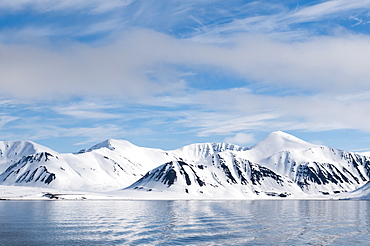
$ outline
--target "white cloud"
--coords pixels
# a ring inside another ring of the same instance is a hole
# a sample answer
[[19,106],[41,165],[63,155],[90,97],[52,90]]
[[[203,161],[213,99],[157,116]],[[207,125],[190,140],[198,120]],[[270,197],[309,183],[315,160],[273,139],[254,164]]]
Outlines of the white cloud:
[[[272,40],[265,37],[250,35],[239,38],[233,47],[223,47],[194,43],[188,40],[180,40],[151,30],[138,30],[127,33],[115,43],[108,46],[94,48],[81,45],[75,45],[59,51],[25,45],[0,45],[0,74],[1,92],[8,97],[53,99],[74,96],[98,96],[115,98],[121,101],[139,105],[144,102],[145,105],[178,106],[186,105],[192,107],[179,115],[176,123],[196,129],[198,136],[209,136],[213,134],[226,135],[242,131],[268,129],[301,130],[359,129],[368,131],[370,118],[366,112],[370,105],[366,94],[355,95],[361,90],[370,90],[370,71],[367,66],[370,62],[370,38],[366,36],[324,37],[289,44]],[[310,94],[286,96],[254,94],[254,90],[230,90],[214,91],[186,90],[186,83],[175,75],[166,65],[205,66],[224,69],[243,76],[247,84],[273,85],[277,88],[295,88],[299,90],[311,90]],[[103,108],[85,107],[62,107],[54,109],[59,113],[76,117],[114,119],[119,117],[114,113],[108,112]],[[167,116],[159,113],[159,117],[167,117],[171,112],[166,112]],[[362,100],[353,100],[361,96]]]
[[355,129],[363,131],[370,132],[370,127],[368,123],[370,120],[370,116],[366,113],[370,105],[370,100],[365,99],[361,100],[354,99],[341,100],[329,94],[311,95],[280,96],[266,95],[255,95],[248,91],[238,90],[223,90],[219,91],[204,91],[197,94],[184,96],[185,98],[180,97],[172,98],[182,102],[193,109],[173,113],[173,117],[178,118],[175,122],[177,126],[189,127],[198,137],[204,137],[234,134],[238,132],[249,131],[271,132],[280,129],[286,131],[298,130],[299,131],[322,131],[344,129]]
[[345,102],[355,101],[359,101],[368,100],[370,99],[370,91],[366,91],[358,90],[356,93],[356,91],[352,93],[349,94],[345,93],[340,95],[334,98],[337,100]]
[[115,108],[117,107],[117,105],[113,106],[114,105],[108,105],[107,103],[99,102],[101,103],[95,102],[97,103],[86,101],[82,101],[84,102],[75,103],[68,106],[63,106],[53,107],[52,109],[59,114],[69,116],[80,119],[97,119],[101,120],[114,119],[118,119],[122,117],[118,114],[104,112],[104,110]]
[[[184,81],[179,77],[165,78],[171,65],[204,66],[219,68],[233,72],[244,78],[246,82],[264,83],[315,91],[332,91],[337,92],[361,88],[365,90],[370,90],[370,71],[367,66],[370,62],[370,38],[366,36],[328,37],[323,37],[303,42],[290,43],[290,44],[274,41],[264,37],[251,35],[240,37],[234,47],[220,47],[212,45],[198,44],[189,41],[176,39],[160,33],[148,30],[139,30],[127,33],[115,43],[108,46],[94,48],[81,45],[77,45],[56,51],[25,45],[0,45],[0,78],[3,94],[29,98],[52,98],[70,96],[111,96],[125,98],[133,98],[180,92],[185,88]],[[154,70],[157,77],[153,80],[146,71]]]
[[249,133],[246,133],[240,132],[235,135],[236,136],[225,138],[225,142],[230,143],[236,144],[239,145],[244,145],[252,143],[254,143],[256,140],[253,134]]
[[93,48],[81,45],[77,45],[66,50],[56,51],[25,45],[0,45],[0,51],[3,56],[0,62],[2,94],[27,98],[52,98],[76,96],[108,96],[132,98],[170,92],[177,89],[176,85],[184,83],[180,81],[152,81],[147,77],[146,72],[157,60],[161,61],[160,53],[152,48],[149,39],[143,42],[134,33],[135,39],[121,40],[114,45],[106,47]]
[[107,119],[117,119],[121,117],[119,115],[101,112],[95,112],[79,110],[71,110],[69,111],[59,111],[58,113],[65,115],[71,116],[76,118],[85,119],[98,119],[102,120]]
[[[50,99],[74,96],[94,96],[111,97],[134,104],[159,105],[168,107],[187,105],[193,107],[179,116],[177,123],[193,127],[198,132],[198,136],[224,135],[252,129],[318,130],[339,129],[355,129],[370,130],[367,123],[370,119],[366,111],[370,105],[366,94],[358,94],[360,90],[370,90],[370,71],[367,66],[370,62],[370,38],[365,36],[325,37],[290,44],[274,41],[267,38],[251,35],[239,38],[234,47],[220,47],[212,45],[198,44],[185,40],[180,40],[149,30],[138,30],[129,33],[109,46],[93,48],[81,45],[75,45],[66,50],[56,51],[24,45],[0,45],[0,70],[1,93],[22,98],[42,98]],[[173,72],[165,65],[180,64],[192,66],[210,66],[231,71],[244,77],[246,84],[270,84],[280,88],[295,88],[299,90],[311,90],[310,94],[286,96],[254,94],[254,90],[186,91],[184,81],[176,77],[176,73],[168,77]],[[79,117],[92,118],[117,119],[118,115],[93,106],[82,105],[77,107],[60,107],[55,109],[58,113]],[[164,97],[155,97],[164,93]],[[353,100],[361,96],[362,100]],[[197,112],[194,107],[201,107]],[[147,76],[155,76],[154,80]]]

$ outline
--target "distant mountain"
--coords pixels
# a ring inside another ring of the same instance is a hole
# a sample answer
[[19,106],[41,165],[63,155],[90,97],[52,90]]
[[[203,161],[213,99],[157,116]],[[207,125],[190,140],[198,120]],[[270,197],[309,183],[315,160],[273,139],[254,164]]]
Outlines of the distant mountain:
[[54,151],[43,151],[47,149],[31,143],[28,147],[29,151],[22,156],[14,154],[7,154],[13,158],[7,162],[8,166],[0,175],[0,183],[7,185],[42,186],[59,189],[86,190],[105,190],[121,188],[131,184],[143,175],[149,170],[165,162],[172,160],[165,151],[141,148],[131,144],[126,141],[114,140],[108,140],[96,145],[86,151],[82,151],[77,154],[60,154]]
[[167,194],[177,194],[177,196],[207,198],[223,197],[240,198],[271,197],[312,197],[333,195],[357,190],[357,197],[361,192],[366,193],[370,174],[370,157],[324,146],[308,143],[289,134],[279,131],[270,134],[263,140],[250,148],[224,143],[203,143],[193,144],[171,151],[139,147],[124,140],[109,139],[74,154],[60,154],[46,147],[27,141],[8,141],[0,142],[0,184],[7,185],[46,187],[62,190],[106,191],[122,189],[122,194],[135,192],[138,197],[151,193],[155,198]]
[[2,170],[0,177],[0,184],[9,185],[51,187],[49,188],[76,190],[106,190],[123,188],[131,184],[140,178],[148,171],[164,163],[174,160],[187,159],[192,158],[197,159],[202,158],[214,153],[228,149],[241,149],[242,147],[226,144],[195,144],[183,147],[182,149],[171,151],[165,151],[158,149],[145,148],[136,146],[125,140],[119,140],[109,139],[75,154],[61,154],[40,145],[30,142],[0,142],[0,146],[3,146],[0,151]]
[[311,144],[286,133],[278,131],[270,134],[263,140],[250,148],[238,149],[238,151],[229,150],[211,155],[193,162],[173,162],[167,163],[149,172],[142,178],[126,189],[131,189],[151,191],[165,191],[190,192],[198,194],[207,194],[211,196],[223,190],[228,195],[235,193],[237,197],[254,196],[254,194],[272,196],[287,196],[303,194],[325,196],[351,191],[363,186],[369,181],[370,173],[370,158],[365,156],[328,147]]

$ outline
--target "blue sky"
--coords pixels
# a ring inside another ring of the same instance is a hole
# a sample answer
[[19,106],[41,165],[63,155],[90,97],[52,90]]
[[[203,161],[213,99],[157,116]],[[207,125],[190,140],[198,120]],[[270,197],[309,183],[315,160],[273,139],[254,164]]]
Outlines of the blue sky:
[[126,139],[140,146],[173,149],[195,142],[229,142],[245,146],[251,146],[272,131],[281,130],[311,142],[354,151],[370,150],[370,37],[370,0],[286,1],[156,0],[53,0],[1,0],[0,8],[0,140],[31,140],[62,152],[75,152],[109,138]]

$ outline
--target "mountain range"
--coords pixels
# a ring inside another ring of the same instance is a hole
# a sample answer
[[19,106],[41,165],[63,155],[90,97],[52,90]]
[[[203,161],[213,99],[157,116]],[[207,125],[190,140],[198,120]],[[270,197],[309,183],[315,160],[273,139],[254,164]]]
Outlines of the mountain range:
[[76,153],[62,154],[30,141],[0,141],[0,185],[10,187],[14,186],[47,188],[62,191],[98,192],[126,198],[162,198],[187,199],[198,198],[202,199],[223,198],[241,199],[274,198],[311,198],[336,197],[349,198],[354,197],[360,199],[370,197],[370,157],[365,154],[349,152],[329,147],[309,143],[281,131],[277,131],[270,134],[262,141],[251,147],[245,147],[224,143],[200,143],[188,145],[176,150],[166,151],[159,149],[145,148],[136,146],[127,141],[110,139]]

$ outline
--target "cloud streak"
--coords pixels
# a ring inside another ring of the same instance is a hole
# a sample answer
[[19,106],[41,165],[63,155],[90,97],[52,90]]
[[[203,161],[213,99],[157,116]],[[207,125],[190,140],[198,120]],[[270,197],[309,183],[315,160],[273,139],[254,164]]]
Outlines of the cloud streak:
[[30,8],[36,11],[41,12],[59,11],[84,10],[89,10],[93,13],[98,13],[110,11],[120,7],[124,7],[128,5],[134,1],[132,0],[112,0],[106,1],[92,0],[88,1],[84,0],[56,0],[52,1],[44,0],[3,0],[0,4],[0,9],[3,9],[17,11],[23,11]]
[[7,124],[18,119],[18,117],[15,117],[7,115],[0,115],[0,127],[2,127]]
[[330,0],[314,5],[302,8],[293,13],[288,15],[286,19],[290,20],[295,23],[299,22],[318,21],[322,19],[326,19],[330,17],[330,15],[338,15],[344,12],[346,12],[370,7],[370,0],[356,0],[352,1],[338,0]]

